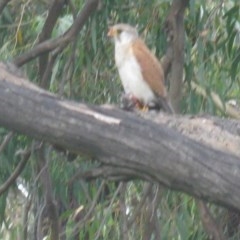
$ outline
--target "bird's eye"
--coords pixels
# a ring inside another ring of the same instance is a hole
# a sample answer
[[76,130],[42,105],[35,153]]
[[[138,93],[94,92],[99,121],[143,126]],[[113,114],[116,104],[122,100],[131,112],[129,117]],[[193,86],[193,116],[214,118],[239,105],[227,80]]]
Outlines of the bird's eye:
[[122,31],[121,29],[117,29],[117,35],[119,35],[123,32]]

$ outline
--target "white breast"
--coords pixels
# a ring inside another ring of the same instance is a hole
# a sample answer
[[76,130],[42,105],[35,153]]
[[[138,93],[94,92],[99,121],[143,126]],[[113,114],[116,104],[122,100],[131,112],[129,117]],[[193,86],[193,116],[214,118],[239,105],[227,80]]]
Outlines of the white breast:
[[133,96],[147,104],[151,102],[155,99],[155,96],[153,92],[149,86],[143,79],[143,78],[140,67],[137,61],[129,48],[129,44],[123,44],[116,42],[115,45],[115,59],[118,69],[121,81],[124,88],[125,93],[130,94],[134,95]]

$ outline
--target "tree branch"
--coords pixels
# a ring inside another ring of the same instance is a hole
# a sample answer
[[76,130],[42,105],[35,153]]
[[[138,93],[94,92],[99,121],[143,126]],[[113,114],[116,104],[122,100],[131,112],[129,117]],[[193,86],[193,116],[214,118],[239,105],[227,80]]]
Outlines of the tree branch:
[[169,95],[175,112],[180,112],[180,103],[182,95],[182,81],[183,75],[184,53],[184,13],[187,6],[190,0],[174,0],[171,7],[170,11],[166,20],[165,26],[167,34],[168,42],[168,50],[167,48],[166,56],[163,60],[163,66],[165,73],[169,73],[169,68],[171,65],[170,84]]
[[[50,9],[49,7],[48,15],[45,22],[41,32],[39,36],[38,43],[44,42],[46,40],[50,38],[53,30],[58,18],[62,12],[63,8],[68,1],[64,0],[54,0],[52,3]],[[47,77],[43,79],[44,74],[48,65],[48,60],[49,54],[48,53],[41,55],[41,57],[39,59],[39,75],[41,80],[40,82],[40,86],[46,89],[48,83],[47,79],[49,79],[50,74],[46,74],[48,75]]]
[[26,152],[24,152],[22,160],[20,161],[16,168],[11,175],[0,187],[0,197],[11,185],[12,184],[13,184],[19,175],[20,175],[24,168],[30,156],[30,152],[31,153],[28,149]]
[[[107,108],[65,101],[39,88],[27,81],[8,72],[6,65],[0,63],[0,125],[7,128],[50,143],[58,145],[77,153],[86,153],[97,158],[101,162],[115,167],[132,171],[132,178],[136,177],[154,181],[176,190],[186,192],[200,198],[214,202],[231,208],[240,209],[240,157],[229,152],[210,147],[189,138],[176,130],[172,129],[164,124],[159,124],[136,115],[112,108]],[[168,116],[169,121],[176,118],[175,116]],[[238,138],[238,147],[240,142]]]
[[42,145],[37,151],[38,164],[41,172],[40,177],[44,194],[45,202],[45,210],[48,217],[50,221],[50,231],[51,235],[50,239],[57,240],[59,239],[59,222],[57,209],[53,194],[54,190],[53,192],[52,181],[49,172],[49,164],[47,160],[45,159],[44,150],[45,145]]
[[0,153],[5,149],[9,142],[12,138],[13,137],[13,133],[11,132],[7,134],[4,138],[1,144],[0,145]]
[[70,29],[66,31],[63,35],[55,39],[47,40],[37,45],[32,49],[30,51],[19,56],[14,59],[14,64],[19,67],[38,56],[49,52],[57,48],[62,48],[64,47],[75,38],[84,25],[86,21],[87,21],[89,17],[97,8],[99,0],[88,0],[83,8],[70,28]]

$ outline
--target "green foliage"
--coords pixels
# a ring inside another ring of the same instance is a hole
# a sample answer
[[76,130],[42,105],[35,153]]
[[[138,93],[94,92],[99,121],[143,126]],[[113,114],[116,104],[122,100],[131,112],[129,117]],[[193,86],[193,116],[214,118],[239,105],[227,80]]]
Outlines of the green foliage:
[[[106,36],[108,26],[118,22],[125,22],[137,25],[142,37],[159,58],[165,53],[167,44],[163,30],[164,24],[171,2],[170,0],[139,1],[121,0],[104,0],[98,10],[84,26],[75,41],[71,44],[56,58],[51,77],[50,85],[48,90],[70,99],[96,104],[111,103],[117,103],[120,96],[121,86],[114,63],[113,46],[111,42]],[[185,90],[182,102],[182,112],[192,113],[207,112],[220,115],[210,96],[206,99],[191,89],[191,82],[195,81],[209,92],[214,91],[219,94],[223,102],[232,99],[239,100],[240,72],[240,9],[239,1],[229,0],[222,4],[218,1],[190,1],[190,5],[185,18]],[[80,221],[81,228],[79,239],[94,239],[99,230],[99,239],[120,239],[120,214],[118,197],[111,203],[112,198],[117,186],[112,182],[105,183],[95,208],[85,223],[81,225],[82,216],[91,208],[92,202],[102,184],[101,180],[85,182],[79,179],[71,183],[70,179],[81,170],[82,172],[97,166],[96,162],[80,155],[71,162],[66,155],[55,150],[49,146],[46,150],[45,155],[48,160],[50,174],[54,191],[53,194],[60,210],[59,215],[61,220],[66,226],[65,231],[67,239],[73,239],[75,228]],[[4,61],[10,60],[33,47],[37,42],[47,15],[48,1],[35,1],[14,1],[5,8],[0,18],[0,59]],[[184,240],[207,239],[206,234],[202,226],[195,202],[192,198],[183,194],[164,191],[159,208],[159,224],[161,231],[162,239],[180,239]],[[32,152],[29,162],[19,179],[32,197],[29,226],[33,229],[38,213],[37,209],[44,200],[44,195],[39,178],[36,155]],[[18,155],[19,149],[32,148],[32,140],[20,135],[15,135],[6,147],[0,154],[0,184],[4,183],[16,167],[20,160]],[[0,197],[0,218],[10,239],[16,239],[17,233],[21,232],[24,225],[20,220],[15,222],[10,217],[8,205],[24,214],[24,210],[19,207],[19,200],[17,204],[8,192]],[[55,27],[51,37],[56,38],[65,32],[71,25],[74,20],[71,7],[65,7]],[[142,182],[130,182],[127,187],[125,202],[129,209],[131,215],[134,211],[133,199],[141,200]],[[39,84],[40,80],[37,71],[38,63],[36,59],[24,66],[25,73],[33,83]],[[129,231],[129,239],[141,239],[143,219],[139,217]],[[73,4],[79,12],[85,1],[75,0]],[[2,143],[7,131],[0,128],[0,142]],[[15,191],[17,186],[15,182],[10,191]],[[231,239],[240,239],[236,232]],[[0,234],[0,238],[4,239],[6,235]],[[212,211],[216,217],[220,213]]]
[[[228,1],[227,3],[221,4],[210,3],[205,5],[195,3],[190,9],[188,17],[186,20],[186,48],[187,56],[185,65],[186,73],[186,81],[190,82],[195,81],[206,89],[216,92],[224,102],[230,99],[234,99],[238,100],[239,90],[239,77],[240,67],[239,63],[240,47],[240,40],[239,22],[240,8],[239,3],[232,1]],[[216,114],[218,110],[212,104],[211,99],[207,100],[197,96],[194,93],[188,94],[191,89],[188,89],[185,100],[184,108],[188,111],[191,112],[207,111]]]

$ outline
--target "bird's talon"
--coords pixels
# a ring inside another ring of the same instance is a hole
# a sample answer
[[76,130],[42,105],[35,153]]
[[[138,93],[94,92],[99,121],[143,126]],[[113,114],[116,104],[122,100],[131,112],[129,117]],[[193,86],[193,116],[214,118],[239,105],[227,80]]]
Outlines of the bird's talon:
[[142,112],[148,112],[149,110],[148,106],[146,105],[142,105],[140,106],[136,106],[137,109]]

